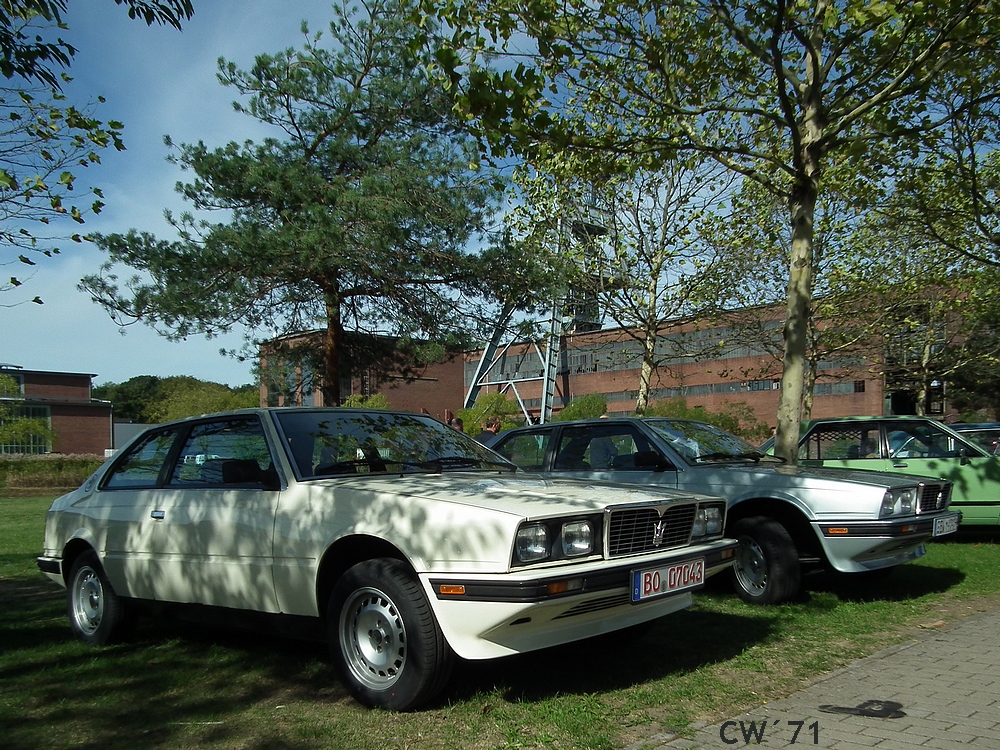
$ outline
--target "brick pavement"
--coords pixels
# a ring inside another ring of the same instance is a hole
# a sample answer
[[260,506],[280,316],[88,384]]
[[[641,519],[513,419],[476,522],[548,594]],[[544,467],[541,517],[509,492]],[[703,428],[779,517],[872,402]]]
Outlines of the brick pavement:
[[731,720],[700,728],[692,738],[656,737],[634,746],[643,750],[722,750],[762,745],[774,750],[781,748],[842,750],[923,748],[929,750],[1000,750],[1000,609],[980,614],[868,657],[821,678],[788,697],[770,702]]

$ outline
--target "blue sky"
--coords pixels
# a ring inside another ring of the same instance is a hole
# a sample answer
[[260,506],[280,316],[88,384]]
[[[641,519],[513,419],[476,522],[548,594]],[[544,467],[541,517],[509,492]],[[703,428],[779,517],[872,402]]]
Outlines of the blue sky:
[[[103,151],[102,164],[80,176],[82,183],[102,188],[107,205],[100,215],[89,219],[84,229],[101,233],[122,232],[134,228],[173,238],[163,218],[163,209],[184,210],[187,206],[174,191],[174,184],[185,176],[167,160],[164,134],[177,143],[204,141],[209,146],[265,137],[269,130],[231,108],[236,92],[221,86],[215,78],[219,56],[248,68],[257,54],[301,46],[300,21],[308,20],[310,32],[326,30],[331,17],[330,0],[194,0],[195,14],[181,32],[129,20],[125,11],[111,0],[70,0],[66,20],[71,29],[61,34],[79,50],[70,72],[75,81],[65,91],[77,106],[102,96],[107,100],[95,114],[101,119],[123,121],[126,152]],[[123,335],[104,310],[75,288],[81,277],[97,271],[104,257],[94,246],[61,242],[62,254],[52,259],[42,258],[20,298],[41,297],[46,303],[0,307],[0,362],[32,369],[93,373],[95,383],[122,382],[137,375],[186,375],[236,386],[252,381],[250,365],[219,354],[219,348],[240,348],[241,334],[210,340],[199,337],[173,344],[142,324],[130,326]],[[11,291],[0,302],[14,301]]]

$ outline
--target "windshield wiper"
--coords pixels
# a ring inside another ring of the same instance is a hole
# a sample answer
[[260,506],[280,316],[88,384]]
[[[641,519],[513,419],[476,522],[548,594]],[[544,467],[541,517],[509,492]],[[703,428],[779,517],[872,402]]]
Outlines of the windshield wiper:
[[463,468],[470,468],[488,466],[494,466],[510,470],[517,469],[514,465],[507,462],[495,461],[487,459],[480,459],[472,457],[456,456],[445,456],[421,462],[418,466],[429,468],[436,468],[439,472],[446,467]]
[[717,452],[699,455],[696,460],[701,461],[724,460],[749,460],[758,461],[764,455],[754,450],[754,452],[738,453],[738,454],[723,452]]

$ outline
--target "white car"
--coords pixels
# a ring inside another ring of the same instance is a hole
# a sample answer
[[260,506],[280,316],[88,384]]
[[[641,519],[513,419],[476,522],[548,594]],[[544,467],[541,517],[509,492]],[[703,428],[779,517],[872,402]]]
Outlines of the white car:
[[738,595],[749,603],[774,604],[789,600],[800,592],[802,572],[821,569],[876,578],[895,567],[924,555],[926,541],[956,532],[962,514],[948,510],[954,485],[946,480],[871,472],[794,467],[761,452],[737,436],[701,421],[665,418],[604,418],[596,420],[558,423],[513,429],[491,441],[491,447],[520,468],[550,476],[585,478],[720,495],[728,500],[727,534],[741,543],[731,575]]
[[250,410],[200,417],[151,428],[103,466],[77,490],[56,500],[48,513],[40,570],[67,589],[70,628],[84,641],[98,646],[124,637],[144,602],[192,603],[222,608],[320,618],[345,685],[364,704],[406,710],[429,700],[445,685],[454,656],[475,660],[525,652],[638,625],[686,607],[708,577],[732,565],[736,543],[723,537],[727,504],[720,498],[681,492],[527,476],[484,446],[427,416],[384,411],[288,408]]

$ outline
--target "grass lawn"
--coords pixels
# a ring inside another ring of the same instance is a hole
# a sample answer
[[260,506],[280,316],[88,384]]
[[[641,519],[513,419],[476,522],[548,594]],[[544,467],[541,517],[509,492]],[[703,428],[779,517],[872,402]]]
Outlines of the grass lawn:
[[808,593],[796,603],[767,609],[745,605],[719,585],[696,595],[696,607],[661,619],[652,631],[638,639],[606,638],[491,662],[460,664],[440,701],[430,709],[406,715],[362,709],[342,689],[321,644],[170,619],[144,620],[133,643],[95,650],[73,641],[65,616],[64,593],[36,570],[34,559],[41,549],[44,515],[52,497],[11,497],[0,494],[0,741],[6,750],[89,748],[133,750],[137,747],[177,750],[200,747],[290,750],[415,748],[491,750],[497,748],[613,749],[640,742],[659,733],[682,731],[694,721],[720,719],[790,692],[816,675],[969,614],[1000,606],[1000,546],[987,537],[931,545],[928,556],[895,571],[887,580],[861,588],[825,576],[807,579]]

